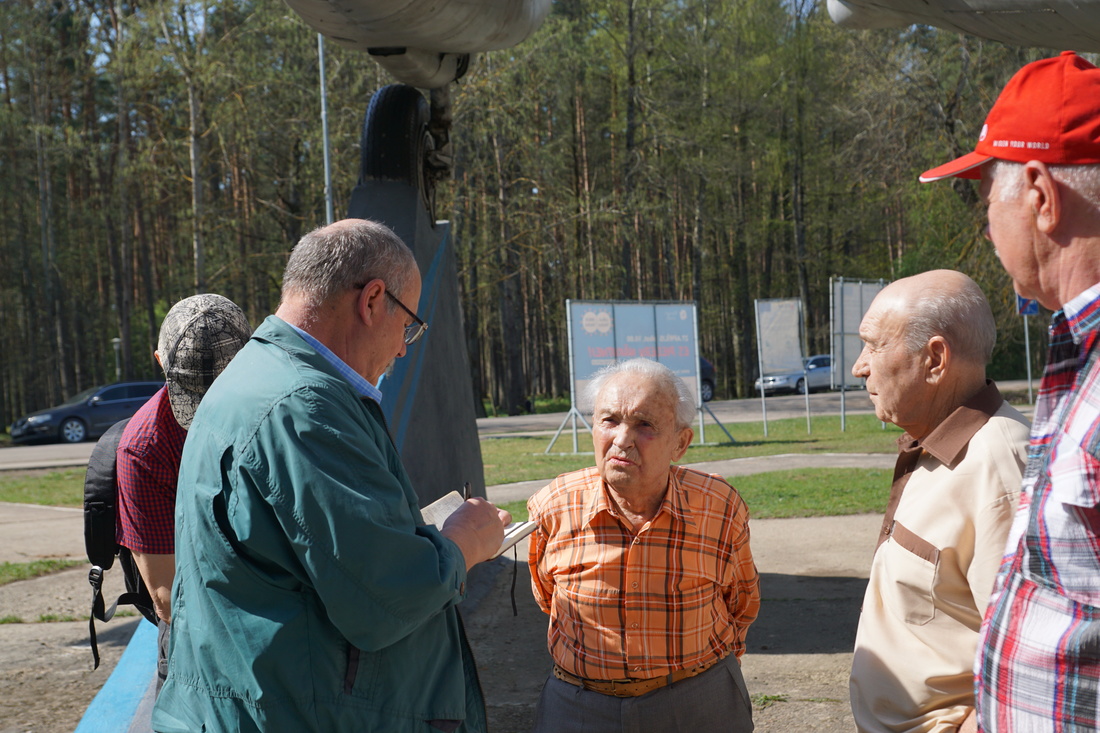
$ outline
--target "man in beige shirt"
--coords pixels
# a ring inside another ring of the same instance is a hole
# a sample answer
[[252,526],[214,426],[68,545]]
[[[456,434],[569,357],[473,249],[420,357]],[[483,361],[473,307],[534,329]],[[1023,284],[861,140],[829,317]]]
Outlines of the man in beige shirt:
[[1010,528],[1026,457],[1028,422],[1004,401],[995,384],[984,377],[996,335],[993,317],[982,291],[967,275],[942,269],[895,281],[878,294],[859,327],[864,347],[852,370],[855,377],[864,379],[878,418],[903,428],[890,498],[875,553],[856,638],[850,685],[852,711],[858,730],[870,733],[974,731],[973,664],[979,629]]

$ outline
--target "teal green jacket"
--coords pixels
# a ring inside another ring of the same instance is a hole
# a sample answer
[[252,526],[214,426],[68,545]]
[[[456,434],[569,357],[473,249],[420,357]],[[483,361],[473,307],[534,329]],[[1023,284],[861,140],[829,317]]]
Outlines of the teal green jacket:
[[484,704],[473,662],[455,605],[465,597],[466,565],[457,546],[424,521],[377,404],[360,398],[350,385],[285,322],[270,316],[209,390],[191,426],[182,459],[176,513],[176,566],[168,675],[154,710],[153,727],[157,732],[291,732],[485,730]]

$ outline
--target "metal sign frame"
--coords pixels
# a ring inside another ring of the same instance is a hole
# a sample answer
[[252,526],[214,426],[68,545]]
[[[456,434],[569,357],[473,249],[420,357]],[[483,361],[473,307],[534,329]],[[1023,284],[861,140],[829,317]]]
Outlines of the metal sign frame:
[[[765,363],[771,365],[770,358],[765,358],[766,344],[767,340],[763,338],[764,324],[762,324],[762,304],[775,304],[788,307],[793,306],[796,318],[794,324],[786,323],[788,330],[793,325],[795,342],[798,348],[797,362],[803,369],[804,379],[809,380],[805,373],[805,348],[800,338],[803,333],[803,320],[802,301],[797,298],[773,298],[771,299],[754,299],[754,308],[758,363],[758,369],[761,381],[760,394],[764,437],[768,436],[766,397],[763,381],[766,374]],[[809,407],[809,389],[807,380],[806,385],[806,405],[807,425],[808,433],[810,428]],[[767,325],[769,330],[774,330],[776,324],[770,321]],[[786,369],[786,364],[776,364],[777,368]],[[774,368],[770,373],[777,373]]]
[[[833,388],[839,387],[841,394],[841,430],[846,431],[846,396],[853,366],[862,349],[862,342],[859,337],[859,326],[871,303],[877,295],[887,284],[884,279],[872,280],[849,279],[837,276],[830,279],[830,347],[833,365],[832,372]],[[837,379],[838,371],[840,376],[839,383]]]

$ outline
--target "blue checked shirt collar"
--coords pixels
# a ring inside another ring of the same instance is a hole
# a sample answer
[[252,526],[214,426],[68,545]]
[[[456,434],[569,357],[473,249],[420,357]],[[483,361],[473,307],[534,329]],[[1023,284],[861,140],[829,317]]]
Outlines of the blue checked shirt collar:
[[344,377],[361,397],[369,398],[380,404],[382,399],[381,391],[349,366],[322,343],[303,330],[292,324],[288,324],[312,347]]
[[1100,284],[1097,284],[1077,296],[1064,305],[1062,312],[1067,322],[1075,343],[1080,344],[1088,333],[1100,329]]

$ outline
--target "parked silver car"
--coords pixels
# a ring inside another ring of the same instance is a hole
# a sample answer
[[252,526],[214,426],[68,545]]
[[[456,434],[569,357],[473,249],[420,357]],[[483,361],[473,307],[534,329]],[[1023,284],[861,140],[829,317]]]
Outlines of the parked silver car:
[[800,371],[765,375],[755,381],[755,388],[758,392],[762,389],[765,394],[770,394],[784,392],[805,393],[808,385],[810,391],[827,390],[831,388],[832,382],[832,364],[830,355],[814,355],[803,359],[805,371]]

